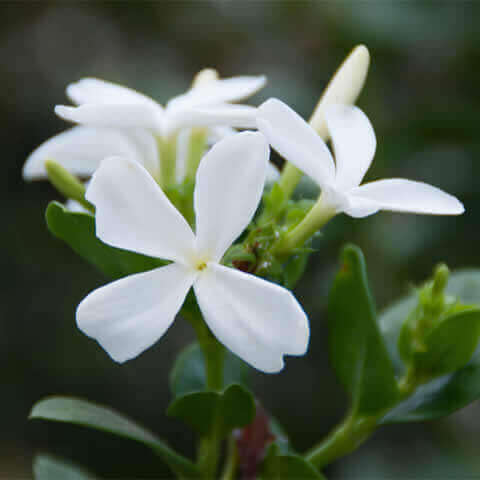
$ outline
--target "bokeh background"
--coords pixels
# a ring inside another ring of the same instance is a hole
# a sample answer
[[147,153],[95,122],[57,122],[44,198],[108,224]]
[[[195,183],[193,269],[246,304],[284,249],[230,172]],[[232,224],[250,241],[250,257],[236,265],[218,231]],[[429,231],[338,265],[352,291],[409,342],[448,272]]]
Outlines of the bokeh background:
[[[20,172],[26,156],[44,140],[68,127],[52,113],[55,104],[65,102],[64,86],[84,76],[94,76],[132,86],[163,102],[187,88],[194,73],[206,66],[216,67],[222,75],[268,74],[269,85],[251,101],[256,104],[271,96],[278,96],[307,118],[331,74],[353,46],[364,42],[373,54],[370,74],[359,104],[373,121],[378,139],[378,153],[367,179],[402,176],[432,183],[462,198],[468,211],[460,218],[437,218],[385,213],[363,220],[337,218],[328,227],[296,293],[311,318],[312,340],[308,356],[289,360],[281,376],[254,375],[254,385],[265,407],[283,422],[298,449],[305,449],[335,425],[343,413],[347,399],[328,366],[326,353],[325,308],[327,289],[337,267],[338,251],[347,240],[363,247],[379,309],[428,277],[435,264],[443,259],[452,268],[480,265],[479,245],[480,193],[477,187],[480,170],[479,114],[480,106],[480,3],[463,1],[406,1],[386,0],[316,1],[200,1],[188,2],[146,1],[84,2],[0,2],[0,113],[2,166],[0,196],[3,229],[0,241],[2,264],[0,286],[0,479],[30,479],[33,454],[47,450],[84,465],[105,478],[167,478],[167,470],[148,450],[125,441],[78,428],[40,423],[29,424],[26,419],[32,404],[47,394],[71,394],[113,406],[148,426],[177,447],[192,452],[192,435],[180,424],[163,416],[169,400],[167,374],[179,349],[193,338],[187,323],[176,322],[165,339],[137,359],[119,367],[98,346],[75,328],[74,308],[87,293],[107,280],[46,231],[43,214],[49,200],[61,197],[45,182],[24,184]],[[480,408],[474,405],[446,420],[424,424],[387,427],[351,456],[327,469],[330,479],[480,478]]]

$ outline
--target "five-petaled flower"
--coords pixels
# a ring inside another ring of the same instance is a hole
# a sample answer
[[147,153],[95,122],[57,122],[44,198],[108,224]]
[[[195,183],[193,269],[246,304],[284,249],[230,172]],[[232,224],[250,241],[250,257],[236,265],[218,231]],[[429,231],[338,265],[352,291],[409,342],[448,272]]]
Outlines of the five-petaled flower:
[[360,185],[373,159],[376,148],[376,140],[373,128],[367,117],[358,107],[342,105],[330,105],[325,107],[325,116],[335,155],[335,162],[326,144],[309,124],[289,107],[278,99],[269,99],[258,108],[258,128],[267,138],[273,148],[279,152],[282,156],[317,182],[322,191],[318,205],[322,208],[315,212],[325,219],[341,212],[356,218],[364,217],[382,210],[440,215],[456,215],[464,212],[464,207],[458,199],[433,186],[420,182],[398,178],[379,180]]
[[172,261],[169,265],[121,279],[92,292],[80,304],[77,311],[77,323],[81,330],[98,341],[114,360],[121,362],[133,358],[152,345],[164,334],[175,318],[192,286],[205,321],[217,339],[238,356],[258,369],[267,372],[278,372],[283,366],[283,354],[302,355],[307,350],[309,335],[308,319],[292,293],[283,287],[238,270],[221,265],[221,260],[225,252],[251,221],[261,199],[269,155],[268,144],[261,133],[244,132],[231,136],[217,143],[203,158],[198,169],[194,195],[196,226],[195,235],[185,220],[142,166],[128,159],[106,158],[92,178],[86,197],[96,208],[96,234],[105,244]]
[[45,160],[54,160],[72,173],[84,177],[90,177],[103,159],[109,156],[122,156],[140,162],[156,180],[160,175],[160,157],[156,140],[190,127],[207,127],[212,138],[218,139],[234,131],[229,127],[253,127],[256,108],[245,105],[233,105],[229,103],[247,98],[264,86],[265,76],[243,76],[219,79],[215,70],[205,69],[196,75],[192,88],[185,93],[170,100],[164,108],[152,99],[126,87],[92,78],[86,78],[67,87],[67,95],[78,107],[57,106],[56,111],[61,117],[85,125],[76,126],[46,141],[29,156],[24,166],[23,177],[28,180],[46,177]]

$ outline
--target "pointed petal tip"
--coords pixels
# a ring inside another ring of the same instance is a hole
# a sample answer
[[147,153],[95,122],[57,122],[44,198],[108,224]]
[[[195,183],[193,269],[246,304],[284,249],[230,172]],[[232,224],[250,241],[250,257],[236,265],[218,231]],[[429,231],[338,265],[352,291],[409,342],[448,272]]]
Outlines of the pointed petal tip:
[[76,107],[74,107],[63,105],[55,105],[54,110],[55,114],[61,118],[66,120],[70,120],[70,114],[74,112],[76,109]]

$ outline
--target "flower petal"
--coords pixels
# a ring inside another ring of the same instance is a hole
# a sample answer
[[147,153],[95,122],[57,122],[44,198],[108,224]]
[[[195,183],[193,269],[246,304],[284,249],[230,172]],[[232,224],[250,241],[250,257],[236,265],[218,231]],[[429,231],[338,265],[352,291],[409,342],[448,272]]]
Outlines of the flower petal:
[[84,78],[77,82],[71,84],[67,86],[67,95],[72,101],[78,105],[87,103],[94,104],[142,104],[157,105],[154,100],[132,89],[113,83],[94,78]]
[[335,166],[331,155],[326,145],[316,132],[295,112],[280,100],[272,98],[263,103],[258,109],[257,125],[259,129],[267,138],[272,147],[276,150],[286,159],[308,175],[322,187],[333,183],[335,176]]
[[116,362],[124,362],[135,357],[154,344],[168,329],[182,305],[195,277],[195,272],[177,263],[173,263],[164,267],[126,277],[91,292],[79,305],[76,313],[77,325],[85,334],[95,339]]
[[172,99],[168,104],[169,107],[193,108],[208,105],[215,105],[243,100],[251,96],[266,85],[266,76],[239,76],[225,79],[214,79],[212,78],[208,81],[197,83],[186,93]]
[[137,160],[138,154],[136,149],[128,137],[118,130],[79,126],[70,129],[53,137],[42,144],[28,157],[23,168],[23,176],[27,181],[47,177],[45,166],[45,160],[54,160],[72,173],[84,177],[89,177],[98,167],[101,161],[107,156],[116,155],[128,157]]
[[199,306],[209,327],[220,342],[245,361],[261,371],[272,373],[283,369],[283,354],[302,355],[306,352],[309,339],[309,329],[307,316],[290,291],[275,284],[242,272],[216,264],[209,264],[205,272],[200,275],[194,285],[195,292]]
[[353,210],[357,204],[360,213],[360,208],[371,213],[352,215],[353,216],[365,216],[379,210],[387,210],[401,212],[438,215],[457,215],[464,212],[464,206],[457,198],[433,186],[420,182],[402,179],[386,179],[369,183],[353,189],[347,194]]
[[352,50],[331,79],[320,99],[313,113],[309,122],[310,124],[324,140],[327,140],[329,135],[324,115],[326,105],[335,104],[351,105],[355,103],[361,91],[366,80],[370,62],[370,56],[367,48],[363,45],[359,45]]
[[184,218],[175,208],[148,172],[136,162],[117,157],[111,157],[104,160],[94,175],[85,197],[96,206],[96,234],[103,242],[116,247],[174,261],[185,262],[189,258],[194,247],[194,235]]
[[[147,171],[156,179],[158,179],[160,175],[160,162],[158,146],[157,142],[153,134],[148,129],[134,128],[136,129],[129,128],[124,130],[119,130],[135,145],[137,152],[137,161],[146,168]],[[104,156],[104,158],[108,156],[117,155],[114,153],[110,153]]]
[[143,104],[84,104],[78,107],[73,107],[58,105],[55,108],[55,113],[62,118],[69,121],[81,124],[85,124],[97,127],[125,127],[148,128],[161,131],[163,127],[162,111],[154,106]]
[[197,246],[199,253],[215,261],[220,260],[226,250],[248,225],[254,215],[261,198],[264,185],[269,154],[269,148],[264,136],[258,133],[244,132],[227,138],[217,143],[203,158],[197,171],[196,184],[194,194],[194,204],[196,216],[196,226]]
[[376,140],[374,130],[367,116],[358,108],[354,106],[338,105],[330,105],[325,108],[325,116],[332,141],[335,154],[336,168],[336,187],[342,190],[347,190],[351,188],[356,187],[360,184],[372,161],[376,150]]
[[257,108],[244,105],[232,105],[224,104],[222,105],[208,106],[198,107],[190,109],[180,109],[174,108],[166,110],[167,116],[166,115],[167,134],[170,134],[182,128],[191,127],[196,127],[227,126],[239,128],[256,128],[256,120]]

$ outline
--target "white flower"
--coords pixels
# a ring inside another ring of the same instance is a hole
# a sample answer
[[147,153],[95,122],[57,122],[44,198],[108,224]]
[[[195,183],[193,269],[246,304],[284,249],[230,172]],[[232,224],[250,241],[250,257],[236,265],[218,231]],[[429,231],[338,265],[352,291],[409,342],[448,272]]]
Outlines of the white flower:
[[206,81],[197,82],[187,92],[172,99],[163,107],[154,100],[131,89],[115,84],[92,78],[87,78],[68,86],[67,94],[79,107],[57,106],[54,111],[61,117],[72,122],[99,127],[136,128],[146,128],[159,137],[166,138],[186,127],[203,126],[203,127],[225,125],[233,127],[250,128],[255,126],[255,107],[243,105],[232,105],[231,103],[247,98],[264,86],[266,80],[264,76],[252,77],[245,76],[225,79],[210,78]]
[[114,360],[123,362],[136,356],[155,343],[169,328],[192,286],[206,323],[218,340],[238,356],[258,369],[267,372],[278,372],[283,366],[283,354],[302,355],[306,351],[309,335],[308,320],[301,307],[289,291],[277,285],[238,270],[222,266],[220,262],[224,253],[250,222],[261,199],[269,155],[267,142],[260,133],[244,132],[220,141],[203,158],[198,169],[194,197],[196,220],[196,235],[151,177],[139,164],[126,159],[112,158],[104,160],[92,179],[86,198],[96,206],[96,234],[104,242],[113,246],[173,261],[169,265],[121,279],[92,292],[80,304],[77,311],[77,323],[81,330],[98,341]]
[[341,105],[329,105],[325,107],[325,117],[335,153],[335,163],[327,146],[313,128],[284,103],[276,99],[270,99],[259,107],[257,121],[259,130],[266,136],[273,148],[279,152],[282,156],[316,181],[322,190],[321,199],[324,211],[330,211],[332,215],[341,212],[356,218],[364,217],[382,210],[440,215],[456,215],[464,212],[464,207],[458,199],[433,186],[424,183],[398,178],[379,180],[359,186],[373,159],[376,148],[376,139],[372,125],[364,113],[358,107]]
[[[54,160],[72,173],[82,177],[90,177],[97,168],[102,160],[108,156],[118,156],[130,158],[142,164],[157,180],[160,176],[160,158],[157,142],[154,133],[159,134],[156,128],[139,128],[145,126],[143,120],[138,124],[134,117],[129,117],[128,111],[132,108],[141,108],[147,104],[155,110],[163,112],[162,108],[152,100],[130,89],[99,80],[88,78],[67,86],[67,94],[75,104],[86,106],[87,111],[98,109],[100,113],[110,109],[119,109],[119,117],[114,116],[113,122],[79,121],[90,125],[74,127],[46,141],[28,157],[23,169],[23,176],[25,180],[46,179],[45,160]],[[222,125],[235,125],[235,119],[239,116],[246,119],[240,127],[248,127],[253,125],[252,117],[255,111],[253,107],[237,105],[228,105],[228,101],[240,100],[253,94],[265,84],[265,77],[235,77],[228,79],[218,79],[218,74],[213,69],[204,69],[196,75],[191,89],[184,94],[171,100],[162,114],[170,125],[169,129],[207,123],[209,137],[215,141],[235,131]],[[70,112],[74,115],[84,115],[84,108],[60,107],[56,110]],[[197,121],[205,108],[211,112],[205,122]],[[180,113],[187,116],[191,114],[191,118],[179,123]],[[227,112],[234,113],[233,118],[222,116]],[[169,121],[173,118],[176,127]],[[195,113],[190,110],[196,105]],[[66,118],[76,121],[67,114]],[[122,118],[123,112],[129,118]]]

